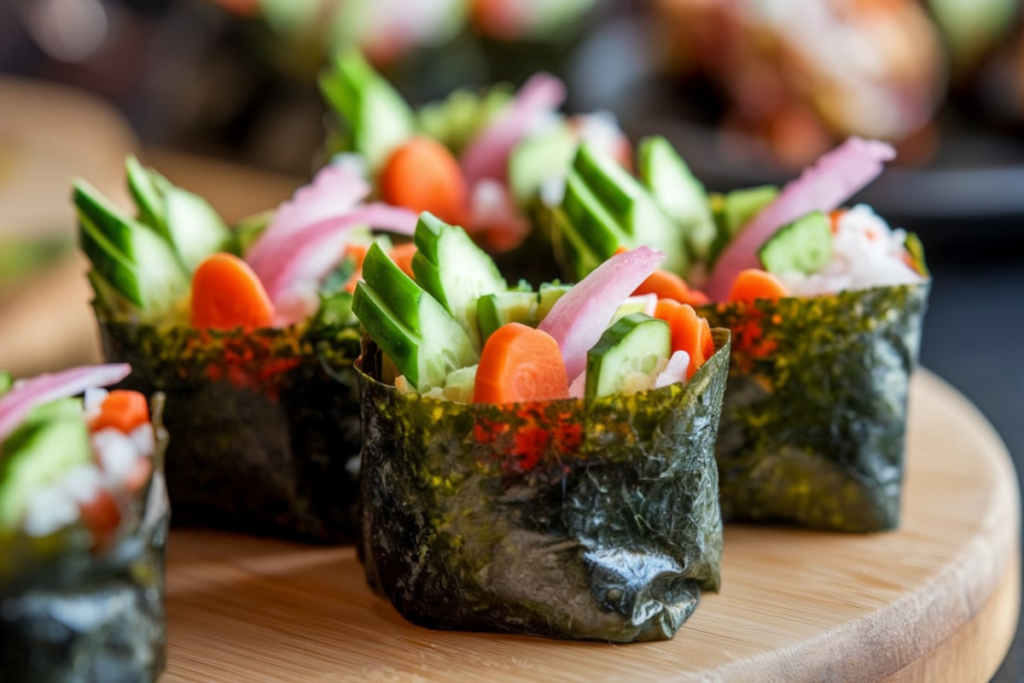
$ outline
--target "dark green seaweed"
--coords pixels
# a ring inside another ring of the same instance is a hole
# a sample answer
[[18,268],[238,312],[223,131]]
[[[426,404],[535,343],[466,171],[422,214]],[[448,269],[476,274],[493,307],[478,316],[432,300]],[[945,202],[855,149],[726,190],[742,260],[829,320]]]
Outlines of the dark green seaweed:
[[781,521],[818,529],[857,532],[882,531],[898,527],[902,483],[908,383],[917,361],[929,284],[867,289],[814,298],[785,298],[775,303],[760,299],[751,308],[738,303],[706,306],[699,311],[714,325],[733,330],[732,360],[716,452],[719,468],[722,514],[726,521]]
[[367,339],[359,363],[365,441],[362,460],[363,553],[369,585],[385,595],[405,618],[427,628],[501,632],[618,642],[670,639],[695,609],[701,590],[719,590],[722,535],[713,452],[728,364],[728,333],[716,330],[717,352],[688,383],[627,396],[508,405],[454,403],[403,393],[380,382],[380,353]]
[[100,314],[101,337],[106,360],[132,363],[133,371],[123,386],[145,392],[164,391],[169,397],[165,421],[173,437],[167,457],[167,481],[177,523],[217,527],[329,544],[353,540],[355,508],[358,492],[358,458],[361,445],[357,381],[351,363],[358,353],[359,333],[355,326],[263,329],[249,333],[209,331],[105,321]]
[[136,498],[116,539],[102,550],[93,550],[93,538],[82,526],[74,526],[45,538],[31,538],[21,533],[0,535],[0,679],[13,682],[52,683],[140,683],[156,681],[165,666],[164,558],[170,513],[161,463],[167,434],[159,425],[159,408],[153,408],[159,435],[153,475],[146,490]]

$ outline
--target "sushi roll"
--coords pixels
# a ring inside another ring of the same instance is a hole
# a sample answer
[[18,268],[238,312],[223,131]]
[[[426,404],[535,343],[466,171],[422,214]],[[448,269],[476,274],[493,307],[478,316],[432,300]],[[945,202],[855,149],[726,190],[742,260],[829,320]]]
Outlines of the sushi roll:
[[[596,150],[580,147],[562,206],[554,212],[560,228],[561,258],[570,274],[581,277],[619,248],[672,239],[686,248],[683,266],[659,270],[635,292],[692,304],[713,323],[733,332],[732,361],[717,450],[723,517],[728,520],[782,521],[819,529],[867,532],[895,528],[899,521],[909,378],[916,364],[930,280],[917,236],[891,228],[866,205],[843,210],[842,203],[877,176],[894,153],[889,145],[852,138],[783,188],[759,187],[710,197],[666,140],[653,137],[640,144],[639,180]],[[651,235],[647,213],[660,213],[660,224],[669,230]]]
[[504,273],[538,284],[558,276],[540,206],[545,200],[556,203],[576,146],[583,139],[628,164],[632,154],[630,144],[609,111],[570,117],[558,111],[567,96],[563,81],[545,72],[532,75],[517,92],[504,83],[481,91],[457,90],[445,99],[414,110],[381,75],[374,71],[356,52],[339,54],[321,77],[321,90],[333,117],[325,154],[336,163],[355,165],[369,179],[381,201],[418,212],[427,211],[443,220],[462,226],[498,263]]
[[[329,167],[277,209],[229,230],[205,200],[171,185],[166,179],[132,159],[128,163],[128,185],[137,206],[136,218],[123,213],[82,180],[75,184],[74,199],[79,218],[81,247],[94,265],[89,274],[104,352],[108,361],[129,362],[136,370],[123,386],[144,392],[163,391],[169,398],[165,421],[174,438],[167,457],[167,480],[177,522],[330,543],[353,540],[360,438],[357,380],[351,368],[359,350],[358,324],[351,312],[352,292],[365,250],[374,239],[370,226],[410,235],[416,223],[415,213],[363,201],[370,188],[343,168]],[[403,248],[383,236],[375,238],[399,256]]]
[[413,623],[435,629],[502,632],[555,638],[626,642],[670,639],[695,609],[701,592],[719,589],[722,537],[714,443],[728,366],[729,332],[712,329],[687,306],[688,316],[662,319],[653,299],[628,297],[665,256],[646,247],[616,256],[574,287],[508,288],[493,263],[462,231],[423,213],[415,235],[414,279],[409,278],[376,247],[371,247],[353,305],[367,332],[358,362],[364,427],[362,549],[368,582]]
[[164,556],[170,512],[161,469],[167,434],[159,423],[163,397],[154,397],[152,420],[145,396],[132,392],[101,389],[122,380],[131,370],[126,364],[77,368],[14,383],[8,374],[0,373],[0,671],[5,681],[136,683],[156,680],[165,665]]

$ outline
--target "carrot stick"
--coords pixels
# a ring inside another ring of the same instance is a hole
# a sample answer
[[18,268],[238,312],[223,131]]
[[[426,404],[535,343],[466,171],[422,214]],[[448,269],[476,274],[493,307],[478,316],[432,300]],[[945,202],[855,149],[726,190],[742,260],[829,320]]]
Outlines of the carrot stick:
[[414,137],[398,148],[387,161],[381,174],[380,181],[384,201],[395,206],[403,207],[418,212],[429,211],[447,223],[462,224],[468,205],[468,193],[466,181],[458,162],[448,149],[432,139],[421,137]]
[[347,244],[345,250],[345,259],[350,259],[354,261],[355,267],[352,274],[344,286],[344,290],[353,294],[358,283],[362,278],[362,266],[369,248],[369,244]]
[[191,326],[202,329],[232,329],[240,327],[246,330],[269,326],[273,323],[274,308],[262,284],[249,265],[237,257],[227,253],[218,253],[209,257],[201,263],[194,274],[192,283]]
[[412,261],[417,249],[413,242],[395,245],[390,252],[390,257],[403,272],[411,278],[416,279],[412,269]]
[[714,352],[714,345],[709,324],[706,319],[699,317],[692,306],[670,299],[659,299],[654,316],[669,323],[672,335],[672,351],[684,351],[689,355],[690,363],[687,369],[687,379],[689,380]]
[[149,408],[145,397],[140,392],[123,390],[115,390],[110,392],[100,407],[100,413],[90,424],[90,430],[95,432],[105,428],[112,428],[128,435],[137,427],[150,421]]
[[475,381],[474,401],[480,403],[510,403],[568,398],[568,382],[564,363],[557,342],[549,334],[518,323],[508,323],[500,328],[489,337],[483,349]]
[[121,518],[121,513],[112,495],[104,490],[100,490],[93,500],[79,505],[81,517],[86,526],[92,534],[95,546],[101,548],[105,547],[120,524]]
[[653,293],[657,295],[659,299],[670,299],[693,306],[699,306],[708,303],[708,299],[704,293],[697,290],[692,290],[678,274],[659,269],[654,272],[634,291],[633,295],[640,295]]
[[751,303],[757,299],[764,299],[777,300],[790,295],[786,286],[775,276],[765,271],[756,268],[741,271],[737,277],[729,293],[728,302],[744,302]]

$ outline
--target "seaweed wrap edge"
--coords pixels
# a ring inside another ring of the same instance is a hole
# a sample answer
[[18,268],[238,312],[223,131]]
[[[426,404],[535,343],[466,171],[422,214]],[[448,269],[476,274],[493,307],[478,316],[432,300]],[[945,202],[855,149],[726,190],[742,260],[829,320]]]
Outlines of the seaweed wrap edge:
[[379,382],[381,353],[367,337],[356,368],[360,377],[364,430],[362,493],[363,552],[368,583],[387,598],[411,622],[433,629],[487,631],[624,643],[671,639],[696,607],[702,590],[719,590],[723,531],[718,502],[718,474],[713,454],[729,360],[729,331],[715,330],[716,352],[689,382],[641,393],[582,401],[568,400],[506,405],[452,403],[405,393]]

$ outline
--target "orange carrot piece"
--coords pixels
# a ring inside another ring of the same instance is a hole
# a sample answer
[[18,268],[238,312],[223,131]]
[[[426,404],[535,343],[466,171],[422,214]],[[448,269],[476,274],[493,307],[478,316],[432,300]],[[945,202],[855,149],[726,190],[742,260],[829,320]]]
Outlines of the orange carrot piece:
[[786,286],[775,276],[763,270],[752,268],[740,272],[733,285],[728,296],[728,302],[744,302],[751,303],[758,299],[777,300],[790,295]]
[[113,428],[127,435],[137,427],[150,421],[149,408],[146,398],[140,392],[123,390],[115,390],[110,392],[100,407],[100,414],[90,422],[90,430],[95,432],[105,428]]
[[413,241],[408,243],[400,244],[393,247],[390,253],[390,257],[403,272],[411,278],[416,279],[412,267],[412,261],[417,249]]
[[659,299],[654,316],[667,322],[670,326],[672,339],[672,351],[684,351],[689,355],[690,361],[687,370],[687,379],[690,379],[714,352],[714,345],[709,324],[706,319],[700,317],[690,305],[681,303],[672,299]]
[[838,226],[841,219],[846,213],[848,211],[845,209],[836,209],[829,214],[830,221],[830,225],[832,233],[838,233]]
[[564,363],[557,342],[548,333],[517,323],[508,323],[500,328],[489,337],[483,349],[475,381],[474,401],[478,403],[509,403],[560,399],[568,397],[568,382]]
[[344,258],[353,260],[355,265],[354,271],[344,286],[344,290],[353,294],[358,283],[362,278],[362,266],[369,248],[370,244],[350,244],[346,245]]
[[690,292],[689,288],[680,276],[664,270],[657,269],[633,292],[634,295],[655,294],[660,298],[671,299],[681,302],[688,302]]
[[246,262],[231,254],[219,253],[209,257],[201,263],[194,274],[192,283],[191,326],[202,329],[232,329],[240,327],[246,330],[269,326],[273,323],[274,308],[261,282]]
[[461,224],[467,211],[468,201],[467,184],[457,160],[447,148],[432,139],[421,137],[414,137],[398,148],[388,159],[380,176],[382,195],[385,202],[417,212],[429,211],[448,223]]
[[79,505],[82,520],[92,534],[95,547],[105,547],[120,524],[121,518],[121,513],[112,495],[104,490],[100,490],[93,500]]

